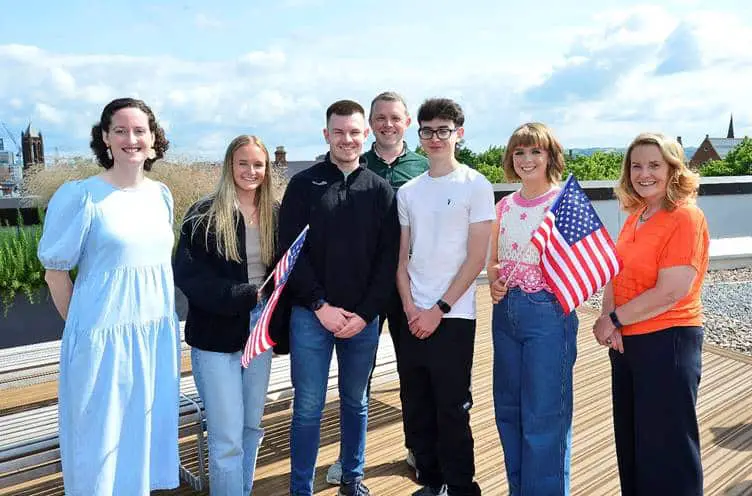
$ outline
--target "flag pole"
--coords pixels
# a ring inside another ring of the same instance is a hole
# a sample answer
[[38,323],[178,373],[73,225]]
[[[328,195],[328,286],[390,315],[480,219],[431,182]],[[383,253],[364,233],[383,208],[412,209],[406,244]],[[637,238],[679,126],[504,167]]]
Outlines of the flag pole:
[[[512,278],[522,260],[522,255],[519,260],[515,264],[512,270],[506,280],[504,286],[507,290],[509,282]],[[521,252],[523,256],[527,251],[532,243],[534,236],[534,234],[528,242],[525,247]],[[559,196],[574,175],[570,173],[565,182],[564,186],[559,190]],[[539,225],[540,225],[546,217],[544,212],[544,216]]]
[[[269,275],[261,286],[257,289],[257,293],[261,293],[263,289],[266,285],[272,278],[274,274],[274,269]],[[291,244],[290,246],[293,246],[303,235],[309,227],[308,223],[301,231],[299,234]]]

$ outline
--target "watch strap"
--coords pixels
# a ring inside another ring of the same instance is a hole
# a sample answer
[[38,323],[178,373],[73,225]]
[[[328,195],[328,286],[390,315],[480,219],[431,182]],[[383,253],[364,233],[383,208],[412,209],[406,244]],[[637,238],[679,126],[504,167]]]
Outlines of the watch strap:
[[609,313],[609,316],[613,324],[617,329],[621,329],[623,326],[614,310]]
[[441,311],[445,314],[451,312],[452,307],[446,302],[444,300],[440,299],[436,302],[436,304]]

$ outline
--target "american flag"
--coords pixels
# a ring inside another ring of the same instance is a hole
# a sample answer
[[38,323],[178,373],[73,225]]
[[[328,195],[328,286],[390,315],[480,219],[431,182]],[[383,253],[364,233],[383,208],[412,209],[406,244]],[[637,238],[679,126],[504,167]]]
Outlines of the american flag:
[[247,368],[253,358],[273,347],[276,343],[271,338],[269,331],[269,326],[273,312],[303,246],[310,226],[306,225],[276,266],[273,273],[275,287],[251,333],[245,346],[241,361],[243,367]]
[[570,175],[561,191],[534,234],[531,242],[541,254],[541,269],[545,279],[554,292],[564,311],[568,314],[611,280],[622,268],[621,262],[617,257],[614,244],[592,205],[574,176]]

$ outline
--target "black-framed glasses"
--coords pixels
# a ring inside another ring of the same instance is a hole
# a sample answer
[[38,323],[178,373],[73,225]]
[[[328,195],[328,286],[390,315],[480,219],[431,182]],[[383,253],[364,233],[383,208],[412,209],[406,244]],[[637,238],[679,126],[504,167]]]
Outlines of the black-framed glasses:
[[452,134],[456,131],[456,128],[452,129],[448,128],[441,128],[434,130],[434,129],[422,127],[418,129],[418,134],[421,139],[429,140],[436,136],[441,140],[448,140]]

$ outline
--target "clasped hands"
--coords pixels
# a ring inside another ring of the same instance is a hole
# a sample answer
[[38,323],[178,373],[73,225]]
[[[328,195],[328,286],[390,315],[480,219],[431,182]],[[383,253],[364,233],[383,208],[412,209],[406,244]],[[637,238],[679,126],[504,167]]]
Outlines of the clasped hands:
[[622,334],[614,325],[608,314],[601,314],[594,324],[593,327],[593,333],[595,338],[599,344],[616,350],[623,354],[624,352],[624,348]]
[[315,313],[321,324],[336,337],[344,339],[353,337],[363,330],[367,324],[362,317],[355,313],[347,310],[324,303],[324,305],[318,310]]
[[434,333],[439,325],[443,316],[443,312],[435,305],[428,309],[421,309],[413,303],[404,308],[407,319],[409,328],[412,335],[419,339],[426,339]]

